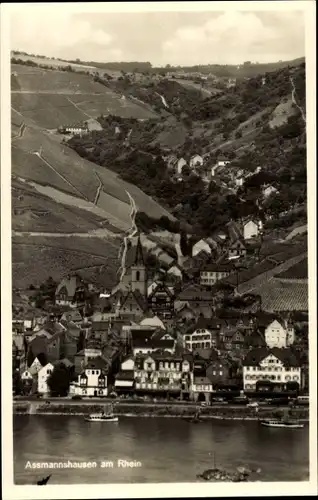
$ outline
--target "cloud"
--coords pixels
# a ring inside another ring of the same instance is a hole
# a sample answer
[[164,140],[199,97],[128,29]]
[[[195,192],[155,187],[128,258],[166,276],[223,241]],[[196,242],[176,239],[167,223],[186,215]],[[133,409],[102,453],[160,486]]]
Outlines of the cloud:
[[269,62],[286,58],[290,52],[291,58],[296,57],[295,52],[298,46],[299,55],[304,55],[303,38],[304,34],[303,25],[299,18],[299,13],[289,13],[287,21],[285,12],[278,14],[269,22],[265,23],[260,14],[249,12],[237,12],[230,10],[217,16],[211,17],[199,26],[185,26],[177,29],[173,36],[162,44],[164,59],[171,64],[206,64],[210,63],[235,64],[249,60],[263,62]]
[[[81,19],[77,19],[71,14],[64,12],[62,8],[52,8],[44,10],[38,7],[31,15],[26,16],[19,13],[15,14],[12,20],[11,27],[11,45],[13,49],[19,49],[29,52],[67,58],[74,57],[79,57],[92,56],[94,51],[94,46],[97,52],[102,51],[110,47],[114,40],[112,36],[100,27],[96,28],[88,21]],[[89,46],[89,53],[85,48]]]

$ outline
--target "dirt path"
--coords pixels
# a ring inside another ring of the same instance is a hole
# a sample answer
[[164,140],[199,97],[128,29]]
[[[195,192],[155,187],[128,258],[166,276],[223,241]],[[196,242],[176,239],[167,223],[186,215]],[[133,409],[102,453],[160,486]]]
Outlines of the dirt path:
[[26,126],[24,122],[21,123],[21,124],[17,135],[11,139],[12,142],[23,137],[24,132],[26,128]]
[[95,120],[95,118],[88,114],[84,111],[68,97],[65,98],[76,108],[80,111],[86,116],[91,119]]
[[305,124],[306,124],[306,117],[304,112],[300,105],[298,105],[298,104],[295,97],[296,91],[295,85],[293,80],[291,76],[290,75],[290,79],[292,86],[292,101],[299,110],[302,116],[302,118]]
[[99,182],[99,185],[97,189],[94,201],[94,205],[97,205],[99,199],[100,193],[103,187],[103,184],[99,176],[95,170],[94,173],[97,178]]

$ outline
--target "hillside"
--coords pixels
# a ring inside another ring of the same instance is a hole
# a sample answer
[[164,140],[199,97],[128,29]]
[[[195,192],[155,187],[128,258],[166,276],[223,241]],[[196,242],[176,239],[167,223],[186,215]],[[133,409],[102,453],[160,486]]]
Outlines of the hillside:
[[[266,231],[283,229],[285,233],[299,220],[306,223],[305,64],[287,67],[239,82],[234,86],[207,96],[199,89],[163,77],[152,80],[135,81],[132,77],[107,78],[68,70],[52,70],[22,64],[12,66],[12,150],[14,255],[19,257],[21,272],[15,272],[15,281],[27,285],[29,263],[37,252],[43,261],[43,273],[50,275],[50,259],[57,259],[56,276],[69,266],[73,269],[78,257],[83,266],[88,253],[84,247],[96,241],[88,266],[95,277],[102,255],[113,255],[110,266],[114,269],[122,233],[131,227],[131,208],[127,192],[134,198],[138,212],[138,221],[148,233],[152,220],[156,228],[178,232],[181,226],[198,237],[208,235],[231,220],[256,213],[264,220]],[[83,121],[95,124],[87,135],[70,138],[56,133],[58,126]],[[210,169],[221,156],[230,162],[212,179]],[[202,155],[203,165],[189,167],[192,155]],[[174,164],[183,157],[187,164],[177,176]],[[274,187],[277,193],[265,198],[262,191],[265,185]],[[235,180],[239,173],[244,176],[244,185],[238,186]],[[62,257],[65,247],[70,256],[64,266]],[[65,235],[72,235],[77,247],[68,248],[71,239]],[[106,280],[113,282],[113,270]],[[48,243],[43,246],[42,236]]]
[[[169,108],[170,116],[162,116],[160,121],[151,120],[145,122],[111,116],[99,116],[103,130],[94,132],[84,138],[76,137],[68,142],[81,156],[103,166],[109,165],[124,179],[135,183],[169,209],[181,220],[191,224],[206,235],[231,219],[258,213],[273,225],[282,212],[306,203],[306,152],[305,107],[305,64],[294,67],[287,67],[240,82],[235,86],[209,98],[204,99],[196,93],[188,92],[178,84],[164,80],[148,86],[149,100],[156,102],[159,92],[168,104],[179,96],[183,111],[172,104]],[[189,161],[194,154],[204,155],[204,164],[197,168],[184,168],[181,179],[176,177],[168,160],[171,155]],[[230,162],[223,173],[212,179],[209,175],[210,169],[222,155]],[[264,198],[262,189],[267,184],[276,189],[276,195]],[[243,172],[245,181],[243,186],[236,186],[235,179],[239,172]],[[140,85],[129,82],[124,83],[130,89],[140,90]],[[282,224],[290,223],[282,218]]]
[[[92,76],[74,72],[50,70],[26,65],[12,65],[12,116],[12,226],[16,236],[13,241],[13,257],[18,256],[20,262],[18,269],[15,260],[14,284],[27,285],[29,272],[35,255],[37,264],[43,261],[42,274],[51,275],[55,265],[49,266],[50,259],[58,261],[56,274],[68,271],[68,263],[59,260],[63,253],[63,239],[60,233],[74,235],[82,233],[91,238],[91,232],[98,231],[95,241],[99,241],[100,250],[99,255],[111,255],[116,247],[116,256],[121,240],[117,236],[131,227],[130,212],[131,208],[127,191],[133,196],[138,210],[145,212],[156,218],[163,216],[171,217],[167,211],[135,185],[124,181],[111,169],[101,167],[81,158],[63,142],[63,137],[55,132],[59,126],[93,120],[101,127],[95,119],[102,113],[114,112],[122,116],[156,120],[156,113],[127,99],[94,81]],[[84,237],[76,238],[76,253],[70,258],[84,262],[88,255],[83,249],[86,243]],[[37,243],[42,233],[47,235],[47,241],[51,240],[58,245],[46,247]],[[25,232],[31,232],[34,236],[26,236]]]

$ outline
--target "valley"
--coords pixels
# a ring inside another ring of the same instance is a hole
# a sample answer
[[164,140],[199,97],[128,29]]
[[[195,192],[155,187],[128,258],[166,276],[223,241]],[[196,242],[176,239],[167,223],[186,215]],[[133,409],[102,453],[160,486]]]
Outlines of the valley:
[[[61,254],[67,249],[72,269],[89,254],[94,261],[88,263],[87,270],[100,266],[93,259],[101,259],[119,248],[124,234],[131,227],[129,194],[135,202],[139,214],[145,214],[151,220],[163,219],[162,228],[170,221],[175,221],[199,238],[206,237],[229,220],[254,213],[263,183],[272,183],[279,193],[271,206],[264,200],[261,212],[274,219],[291,203],[303,203],[305,194],[302,187],[295,186],[295,194],[285,192],[284,185],[280,185],[280,173],[303,177],[303,167],[298,163],[290,170],[290,156],[303,154],[299,148],[304,141],[301,127],[294,137],[284,136],[285,128],[296,126],[306,118],[301,107],[303,103],[303,89],[299,89],[303,67],[285,68],[266,74],[267,88],[262,88],[260,77],[237,83],[236,88],[205,90],[194,82],[162,78],[149,82],[149,76],[138,82],[129,75],[113,77],[105,82],[102,72],[76,70],[64,71],[12,63],[12,202],[13,254],[28,263],[37,249],[44,260],[43,273],[50,273],[49,261],[52,257],[58,264]],[[28,265],[15,262],[14,282],[17,287],[28,285]],[[58,133],[59,127],[86,123],[89,131],[87,135],[68,136]],[[229,164],[227,172],[211,178],[210,170],[222,154]],[[238,186],[235,179],[239,175],[245,176],[244,187]],[[87,241],[97,243],[93,253],[85,248]],[[176,165],[181,158],[186,166],[177,174]],[[55,277],[61,272],[64,265],[57,264]],[[111,276],[105,283],[113,285],[115,280]],[[196,165],[191,163],[196,156],[200,162]],[[116,256],[110,266],[117,267]],[[301,93],[300,104],[294,96]],[[265,141],[272,146],[264,150]],[[261,175],[256,167],[263,169]],[[298,88],[293,83],[296,77]]]

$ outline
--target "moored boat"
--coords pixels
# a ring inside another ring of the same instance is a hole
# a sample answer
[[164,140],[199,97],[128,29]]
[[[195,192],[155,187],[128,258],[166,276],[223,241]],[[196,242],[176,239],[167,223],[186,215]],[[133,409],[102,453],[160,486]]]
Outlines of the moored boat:
[[96,414],[91,414],[87,417],[84,419],[87,421],[92,421],[90,422],[97,421],[117,422],[118,422],[118,417],[117,417],[113,415],[109,415],[102,413],[94,413]]
[[108,413],[103,412],[99,413],[93,413],[89,415],[89,416],[85,418],[86,421],[97,422],[118,422],[118,417],[114,415],[112,404]]
[[268,427],[285,428],[303,428],[305,424],[299,423],[301,422],[286,420],[288,421],[280,420],[264,420],[260,421],[261,425]]

